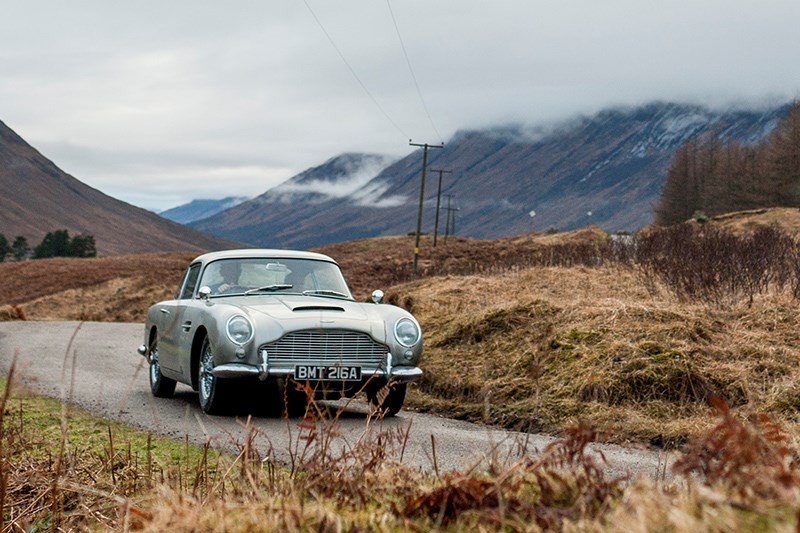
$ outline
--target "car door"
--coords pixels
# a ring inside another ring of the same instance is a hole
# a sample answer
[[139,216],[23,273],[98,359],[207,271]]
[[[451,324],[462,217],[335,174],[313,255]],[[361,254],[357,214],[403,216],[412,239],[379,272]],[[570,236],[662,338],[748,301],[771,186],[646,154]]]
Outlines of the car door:
[[175,300],[167,302],[160,306],[159,311],[162,315],[162,324],[159,342],[159,362],[163,369],[173,378],[175,373],[180,374],[184,366],[183,359],[188,357],[191,347],[191,337],[189,337],[187,346],[187,331],[184,316],[186,312],[186,306],[192,303],[202,264],[197,263],[190,266],[185,275]]

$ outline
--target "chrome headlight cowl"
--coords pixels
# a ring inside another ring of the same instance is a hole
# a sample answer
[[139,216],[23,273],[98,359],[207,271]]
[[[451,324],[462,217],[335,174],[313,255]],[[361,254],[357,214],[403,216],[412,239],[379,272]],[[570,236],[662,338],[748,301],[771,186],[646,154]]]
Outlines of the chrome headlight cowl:
[[254,329],[252,324],[248,318],[242,315],[234,315],[227,321],[226,332],[229,339],[234,343],[241,346],[245,344],[251,340],[254,333]]
[[402,345],[406,347],[411,347],[417,344],[421,338],[421,331],[417,323],[413,320],[409,318],[401,318],[395,325],[394,331],[396,340]]

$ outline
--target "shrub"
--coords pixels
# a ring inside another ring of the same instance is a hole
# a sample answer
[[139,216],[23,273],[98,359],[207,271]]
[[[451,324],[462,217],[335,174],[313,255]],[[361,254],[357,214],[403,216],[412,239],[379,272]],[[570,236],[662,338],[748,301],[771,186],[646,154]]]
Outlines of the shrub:
[[717,226],[705,225],[699,227],[685,224],[654,230],[637,236],[632,243],[633,264],[652,290],[658,281],[682,300],[696,300],[716,304],[730,304],[745,298],[751,303],[755,295],[765,293],[771,288],[781,291],[790,285],[796,296],[800,271],[800,246],[788,235],[776,227],[761,227],[750,233],[741,235]]

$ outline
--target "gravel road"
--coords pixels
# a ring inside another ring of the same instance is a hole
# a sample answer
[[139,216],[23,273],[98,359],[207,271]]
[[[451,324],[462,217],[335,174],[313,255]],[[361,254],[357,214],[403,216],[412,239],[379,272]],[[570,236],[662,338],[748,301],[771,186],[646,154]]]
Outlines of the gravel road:
[[[39,322],[15,322],[0,322],[0,372],[7,376],[12,361],[16,360],[15,381],[38,393],[67,401],[95,414],[176,439],[186,439],[201,445],[210,442],[213,447],[236,452],[247,437],[244,419],[208,416],[199,407],[196,393],[179,383],[174,399],[156,399],[150,393],[146,360],[135,352],[143,340],[143,326],[139,324],[55,321]],[[474,424],[403,410],[396,417],[382,421],[369,420],[366,402],[354,401],[347,405],[336,422],[317,421],[318,428],[335,423],[335,447],[353,446],[361,439],[375,432],[408,433],[402,462],[424,469],[438,468],[440,472],[468,468],[492,456],[514,460],[521,453],[535,454],[553,440],[551,436],[513,433]],[[254,443],[263,457],[270,456],[288,464],[297,454],[298,438],[310,430],[299,427],[299,419],[257,418],[252,421]],[[662,452],[603,444],[593,447],[602,452],[608,462],[610,474],[620,475],[626,473],[655,477],[670,470],[663,467],[673,459]]]

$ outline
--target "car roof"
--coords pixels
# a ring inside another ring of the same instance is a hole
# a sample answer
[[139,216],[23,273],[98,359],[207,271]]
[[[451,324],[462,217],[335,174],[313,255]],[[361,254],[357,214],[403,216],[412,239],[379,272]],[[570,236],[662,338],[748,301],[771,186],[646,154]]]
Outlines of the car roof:
[[302,259],[321,260],[336,263],[332,258],[323,254],[312,252],[292,250],[270,249],[235,249],[233,250],[227,250],[211,252],[202,255],[195,258],[192,263],[200,262],[205,263],[221,259],[228,259],[239,258],[243,259],[252,258],[270,258],[293,259]]

